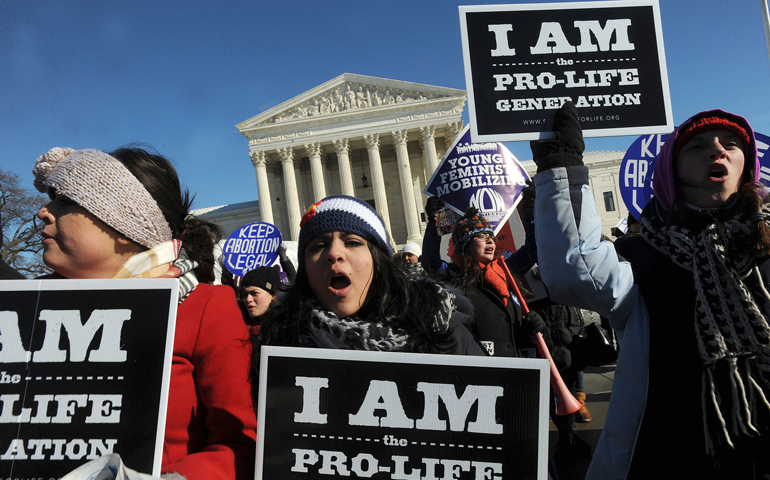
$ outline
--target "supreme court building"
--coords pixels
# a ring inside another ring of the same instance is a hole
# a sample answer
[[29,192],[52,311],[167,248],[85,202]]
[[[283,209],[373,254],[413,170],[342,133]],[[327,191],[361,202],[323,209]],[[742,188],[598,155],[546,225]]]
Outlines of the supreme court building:
[[[371,204],[384,219],[394,248],[410,240],[421,244],[426,222],[424,207],[427,198],[421,193],[439,162],[463,128],[461,117],[467,94],[462,90],[346,73],[237,125],[240,132],[248,139],[249,155],[255,172],[258,200],[199,209],[191,213],[222,226],[226,236],[245,224],[260,221],[276,224],[284,240],[292,243],[298,239],[300,218],[311,205],[328,195],[340,193],[357,197]],[[584,154],[584,161],[589,170],[590,183],[606,236],[628,214],[619,192],[619,166],[625,152],[621,151],[597,151]],[[522,162],[529,175],[535,175],[536,166],[531,160]]]
[[394,245],[411,240],[420,243],[426,223],[422,191],[441,158],[463,127],[461,116],[466,98],[465,90],[461,90],[346,73],[237,125],[238,130],[248,139],[249,153],[256,174],[260,220],[276,224],[286,240],[298,240],[300,218],[312,204],[331,194],[351,195],[370,203],[383,218]]

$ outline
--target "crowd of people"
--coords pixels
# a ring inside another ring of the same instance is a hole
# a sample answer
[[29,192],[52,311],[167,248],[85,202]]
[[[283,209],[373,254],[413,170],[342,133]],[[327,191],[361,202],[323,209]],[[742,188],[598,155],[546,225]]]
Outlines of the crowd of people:
[[[180,285],[162,469],[166,479],[253,479],[260,347],[264,345],[485,356],[534,357],[534,337],[542,334],[569,389],[582,401],[578,414],[556,415],[553,394],[549,401],[562,455],[593,457],[587,478],[639,478],[653,473],[700,478],[768,478],[769,348],[770,214],[759,185],[759,163],[753,130],[744,118],[718,110],[700,113],[683,123],[666,141],[655,165],[654,196],[638,220],[638,232],[611,242],[603,238],[582,158],[584,143],[575,105],[567,103],[555,114],[555,139],[531,142],[537,172],[520,205],[527,230],[527,241],[518,251],[501,255],[490,223],[472,207],[452,227],[450,261],[441,258],[434,214],[444,206],[440,197],[427,199],[428,225],[422,245],[408,243],[395,255],[383,220],[368,203],[345,195],[331,195],[314,204],[301,218],[296,269],[281,248],[281,267],[262,266],[223,286],[215,277],[214,245],[223,235],[217,226],[190,215],[191,197],[181,186],[173,165],[159,154],[134,147],[109,152],[55,148],[40,157],[34,166],[35,186],[51,198],[40,210],[44,263],[54,272],[44,278],[177,278]],[[575,434],[574,421],[591,421],[581,388],[582,370],[589,364],[581,308],[599,314],[617,335],[620,353],[607,419],[595,452]],[[535,299],[530,283],[541,279],[549,295]]]

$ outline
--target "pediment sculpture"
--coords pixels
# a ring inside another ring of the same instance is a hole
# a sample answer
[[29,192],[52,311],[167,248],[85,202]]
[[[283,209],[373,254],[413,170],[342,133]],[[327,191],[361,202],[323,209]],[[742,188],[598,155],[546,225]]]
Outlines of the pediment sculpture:
[[278,123],[290,120],[316,116],[328,115],[353,110],[384,106],[407,102],[438,98],[439,95],[421,92],[385,88],[372,85],[358,84],[348,82],[303,102],[280,113],[269,119],[267,123]]

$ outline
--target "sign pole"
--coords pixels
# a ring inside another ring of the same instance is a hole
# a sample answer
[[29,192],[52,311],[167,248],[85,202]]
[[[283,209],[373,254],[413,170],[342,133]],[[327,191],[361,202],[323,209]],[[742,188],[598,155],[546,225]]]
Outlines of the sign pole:
[[761,4],[763,21],[764,25],[764,29],[765,33],[769,59],[770,59],[770,14],[767,2],[767,0],[760,0]]

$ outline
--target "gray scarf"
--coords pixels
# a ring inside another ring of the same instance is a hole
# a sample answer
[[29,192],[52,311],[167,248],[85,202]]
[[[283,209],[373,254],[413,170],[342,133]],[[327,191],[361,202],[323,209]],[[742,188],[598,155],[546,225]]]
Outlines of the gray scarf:
[[[726,444],[733,448],[733,437],[758,434],[758,408],[770,413],[770,389],[756,368],[756,355],[766,355],[770,349],[770,326],[745,282],[751,275],[756,275],[759,284],[763,285],[757,266],[758,253],[748,245],[752,226],[757,222],[770,223],[770,208],[766,207],[749,217],[737,216],[722,222],[712,222],[698,234],[682,227],[665,225],[656,215],[642,216],[639,232],[651,246],[667,256],[678,266],[692,272],[695,289],[694,327],[700,359],[704,367],[702,377],[702,403],[707,453],[714,454],[714,441],[709,432],[709,417],[715,418]],[[727,379],[716,378],[715,367],[718,362],[725,364],[728,372]],[[731,411],[724,413],[720,407],[724,402],[732,405]],[[770,301],[770,294],[763,288],[757,294]],[[725,395],[727,402],[720,401]]]
[[[346,348],[358,350],[381,351],[405,351],[409,340],[409,334],[406,328],[393,325],[392,318],[380,319],[376,314],[370,314],[363,318],[352,316],[345,318],[339,318],[334,313],[324,310],[320,304],[316,303],[312,307],[312,316],[310,324],[311,335],[318,345],[325,348]],[[432,328],[437,332],[446,332],[449,328],[449,321],[456,308],[456,296],[439,285],[436,285],[437,293],[441,299],[441,308],[435,312],[432,321]]]

